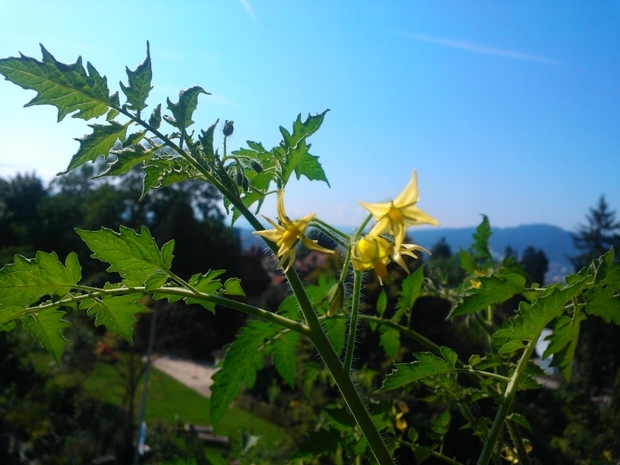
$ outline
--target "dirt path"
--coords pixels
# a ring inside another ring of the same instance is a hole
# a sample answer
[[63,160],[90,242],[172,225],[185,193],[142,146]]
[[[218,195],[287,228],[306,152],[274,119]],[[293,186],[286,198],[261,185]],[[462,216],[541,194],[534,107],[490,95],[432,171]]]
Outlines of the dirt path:
[[177,380],[205,397],[210,397],[211,393],[211,386],[213,383],[211,377],[217,371],[212,366],[191,361],[167,356],[162,356],[154,359],[153,366],[159,370],[171,376]]

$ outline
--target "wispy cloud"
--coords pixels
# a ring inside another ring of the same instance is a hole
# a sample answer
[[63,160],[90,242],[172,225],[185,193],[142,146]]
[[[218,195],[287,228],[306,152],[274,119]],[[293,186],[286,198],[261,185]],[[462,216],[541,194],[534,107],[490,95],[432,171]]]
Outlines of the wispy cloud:
[[254,21],[258,21],[258,19],[253,10],[248,0],[239,0],[239,1],[248,14],[251,16]]
[[460,49],[476,53],[498,56],[520,60],[538,62],[550,65],[561,66],[566,66],[561,61],[538,55],[535,55],[517,51],[482,46],[469,42],[425,35],[421,34],[405,32],[401,32],[400,35],[409,39],[424,42],[431,43],[448,47]]

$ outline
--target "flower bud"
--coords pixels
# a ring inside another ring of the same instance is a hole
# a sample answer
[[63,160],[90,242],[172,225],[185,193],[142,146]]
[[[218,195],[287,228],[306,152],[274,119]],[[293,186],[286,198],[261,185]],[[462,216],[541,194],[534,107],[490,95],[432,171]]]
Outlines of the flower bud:
[[234,130],[234,121],[230,120],[226,120],[223,127],[223,133],[225,137],[231,136]]
[[260,173],[263,171],[263,167],[262,166],[259,162],[255,160],[251,160],[250,162],[250,166],[256,173]]
[[329,292],[328,297],[329,306],[327,313],[327,317],[333,317],[342,306],[344,299],[345,291],[343,283],[340,281],[334,285]]

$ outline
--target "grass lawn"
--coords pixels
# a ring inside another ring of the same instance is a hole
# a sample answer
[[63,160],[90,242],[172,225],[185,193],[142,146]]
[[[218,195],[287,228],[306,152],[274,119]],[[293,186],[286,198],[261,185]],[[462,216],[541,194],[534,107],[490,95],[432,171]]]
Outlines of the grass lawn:
[[[150,375],[145,414],[147,425],[154,420],[162,420],[173,424],[177,416],[185,423],[191,423],[199,425],[211,425],[210,400],[182,384],[163,372],[153,368]],[[262,443],[266,444],[278,444],[286,433],[283,429],[251,413],[236,407],[231,407],[214,430],[215,434],[228,436],[236,444],[240,439],[242,429],[254,435],[263,435]],[[116,405],[120,405],[123,398],[123,388],[119,374],[114,367],[100,363],[85,381],[84,390],[97,399]],[[143,388],[141,383],[136,398],[136,412],[138,414]]]

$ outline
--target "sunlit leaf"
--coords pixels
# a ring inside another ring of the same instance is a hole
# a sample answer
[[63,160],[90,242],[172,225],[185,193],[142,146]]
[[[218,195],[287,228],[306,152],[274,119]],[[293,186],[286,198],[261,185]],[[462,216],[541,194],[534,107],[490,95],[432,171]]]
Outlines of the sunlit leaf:
[[58,121],[62,120],[67,115],[73,113],[73,117],[87,120],[104,115],[109,109],[111,102],[106,78],[101,76],[91,64],[87,62],[88,74],[83,66],[81,56],[77,59],[76,63],[68,65],[59,62],[41,45],[43,60],[39,61],[33,58],[23,56],[0,59],[0,73],[8,80],[25,89],[34,90],[38,93],[26,106],[41,105],[54,105],[58,110]]
[[73,252],[68,255],[63,266],[54,252],[50,253],[38,251],[33,259],[27,259],[19,255],[15,255],[15,263],[5,265],[0,271],[0,313],[6,307],[17,305],[25,308],[45,297],[61,298],[69,294],[81,278],[81,269],[76,254]]
[[161,271],[169,272],[169,265],[165,263],[157,246],[148,229],[143,226],[140,234],[129,228],[121,226],[119,233],[103,227],[100,231],[88,231],[76,229],[79,235],[93,252],[92,257],[112,265],[106,271],[111,272],[118,272],[123,278],[126,285],[130,287],[143,285],[150,276]]

